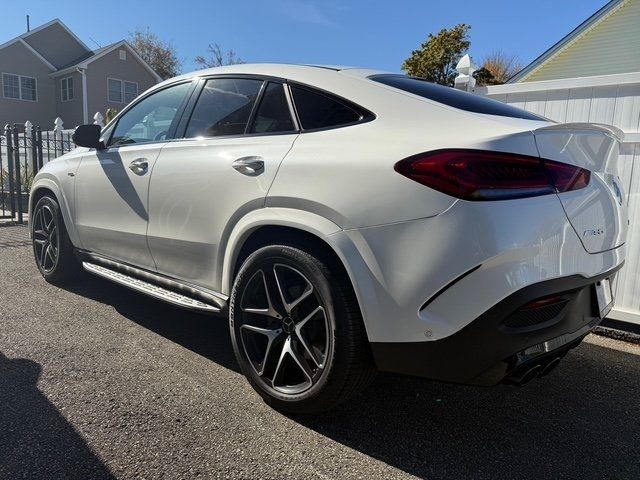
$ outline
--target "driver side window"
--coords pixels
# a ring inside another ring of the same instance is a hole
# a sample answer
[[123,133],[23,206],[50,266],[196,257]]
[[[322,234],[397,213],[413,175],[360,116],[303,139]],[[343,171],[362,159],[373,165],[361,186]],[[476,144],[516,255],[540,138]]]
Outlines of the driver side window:
[[174,121],[177,113],[191,85],[190,83],[184,83],[163,89],[143,99],[126,112],[118,121],[109,142],[108,146],[118,146],[164,140]]

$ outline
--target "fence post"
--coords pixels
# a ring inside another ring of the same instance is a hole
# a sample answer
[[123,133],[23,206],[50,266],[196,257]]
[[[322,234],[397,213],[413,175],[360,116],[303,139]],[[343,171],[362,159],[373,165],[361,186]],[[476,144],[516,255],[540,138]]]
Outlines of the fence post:
[[5,207],[7,199],[5,189],[5,172],[3,162],[3,143],[7,143],[4,139],[3,132],[0,132],[0,209],[2,210],[0,213],[0,218],[4,218],[6,214],[6,209]]
[[476,83],[476,81],[472,74],[477,70],[471,58],[467,53],[460,60],[456,66],[456,70],[459,72],[454,81],[454,88],[470,92],[474,90]]
[[15,218],[16,213],[15,200],[15,194],[13,154],[13,147],[12,128],[10,124],[5,125],[5,136],[7,144],[7,162],[9,181],[9,204],[12,218]]
[[18,124],[14,124],[13,129],[13,143],[15,175],[15,188],[17,199],[17,211],[18,223],[23,223],[22,200],[22,195],[21,174],[20,163],[19,140]]
[[60,138],[61,153],[63,153],[63,137],[62,133],[63,129],[63,122],[61,118],[57,117],[54,121],[53,135],[54,139],[54,158],[58,156],[57,149],[57,142]]
[[31,162],[32,175],[35,176],[38,171],[37,151],[36,138],[36,132],[31,122],[27,121],[25,124],[25,149],[26,147],[27,138],[30,143],[30,148],[27,149],[27,157],[30,157]]
[[99,112],[96,112],[93,118],[94,120],[94,122],[93,123],[100,126],[100,127],[104,127],[104,119],[103,115]]
[[42,134],[41,127],[37,125],[36,130],[36,134],[37,156],[37,161],[38,171],[43,165],[43,147]]

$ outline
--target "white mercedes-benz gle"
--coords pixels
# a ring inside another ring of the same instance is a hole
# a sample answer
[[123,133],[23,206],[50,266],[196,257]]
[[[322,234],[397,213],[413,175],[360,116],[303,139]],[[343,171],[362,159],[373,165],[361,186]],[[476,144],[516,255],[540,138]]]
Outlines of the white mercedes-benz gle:
[[143,93],[104,128],[85,124],[74,131],[75,150],[47,164],[36,176],[30,198],[31,231],[37,267],[48,282],[63,282],[84,270],[178,306],[229,318],[231,337],[239,365],[254,389],[275,408],[304,414],[328,409],[364,388],[378,369],[467,384],[523,383],[548,372],[601,321],[613,305],[611,283],[624,262],[627,221],[624,196],[616,168],[620,132],[613,127],[591,124],[560,124],[501,103],[406,76],[356,68],[247,64],[205,70],[168,80]]

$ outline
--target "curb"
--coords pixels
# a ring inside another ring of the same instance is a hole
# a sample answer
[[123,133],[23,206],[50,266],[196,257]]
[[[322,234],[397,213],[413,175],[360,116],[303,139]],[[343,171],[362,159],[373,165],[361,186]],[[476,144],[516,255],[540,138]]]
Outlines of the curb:
[[592,331],[592,333],[597,335],[631,343],[640,345],[640,336],[639,334],[624,330],[620,330],[606,326],[596,326]]
[[27,224],[26,222],[20,223],[14,220],[9,220],[5,221],[0,221],[0,228],[4,227],[23,226],[27,226]]

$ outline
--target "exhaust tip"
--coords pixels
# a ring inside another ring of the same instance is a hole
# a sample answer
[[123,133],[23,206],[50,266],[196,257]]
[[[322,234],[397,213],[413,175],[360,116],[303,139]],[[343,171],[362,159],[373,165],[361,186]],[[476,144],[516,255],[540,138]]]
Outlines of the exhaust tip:
[[525,370],[522,372],[516,372],[510,376],[509,380],[512,383],[522,386],[528,383],[538,376],[542,368],[539,364]]
[[562,357],[555,357],[543,367],[539,374],[539,378],[547,375],[557,367],[560,362],[561,358]]

